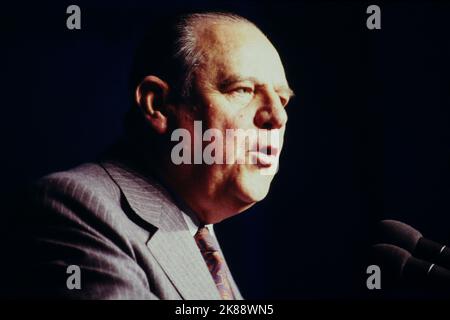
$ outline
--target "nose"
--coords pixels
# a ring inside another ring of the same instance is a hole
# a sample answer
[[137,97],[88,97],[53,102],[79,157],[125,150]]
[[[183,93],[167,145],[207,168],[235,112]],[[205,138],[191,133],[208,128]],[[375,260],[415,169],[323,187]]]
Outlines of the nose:
[[258,128],[270,130],[275,129],[279,129],[285,126],[288,118],[285,108],[282,104],[278,95],[275,91],[269,91],[264,94],[261,105],[255,114],[254,123]]

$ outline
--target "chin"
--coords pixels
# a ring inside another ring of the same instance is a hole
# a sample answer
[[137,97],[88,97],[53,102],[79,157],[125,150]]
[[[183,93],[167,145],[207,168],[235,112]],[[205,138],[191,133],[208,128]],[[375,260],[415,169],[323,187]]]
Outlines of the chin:
[[262,200],[266,197],[269,191],[271,182],[274,176],[265,176],[258,173],[252,173],[249,175],[245,176],[240,179],[239,184],[239,189],[241,190],[242,198],[245,202],[250,203],[254,203],[253,204]]

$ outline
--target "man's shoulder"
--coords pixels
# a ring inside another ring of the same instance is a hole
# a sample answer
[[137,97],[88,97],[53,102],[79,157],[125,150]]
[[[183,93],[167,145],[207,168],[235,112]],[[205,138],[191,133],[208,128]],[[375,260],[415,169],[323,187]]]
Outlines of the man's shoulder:
[[124,199],[120,188],[101,164],[102,163],[85,163],[70,169],[49,174],[37,180],[31,187],[28,193],[28,200],[26,205],[29,210],[25,214],[30,218],[44,221],[49,225],[53,224],[59,228],[65,225],[71,225],[75,228],[90,232],[101,233],[105,230],[109,230],[106,234],[123,234],[130,227],[128,206],[124,206]]
[[134,216],[138,215],[151,224],[155,224],[158,220],[162,204],[172,203],[165,191],[156,181],[146,174],[139,171],[136,167],[120,161],[112,160],[103,160],[105,161],[86,163],[65,171],[60,171],[44,176],[33,185],[32,192],[33,203],[41,207],[49,208],[62,214],[89,212],[101,220],[110,221],[115,221],[129,218],[130,214]]
[[88,193],[93,194],[111,199],[118,199],[120,192],[118,187],[111,178],[106,170],[98,163],[85,163],[68,170],[55,172],[47,175],[37,180],[35,186],[40,189],[46,191],[53,190],[57,190],[64,193],[71,193],[74,195],[80,195],[83,193]]
[[37,180],[31,187],[28,194],[29,204],[34,215],[43,216],[66,217],[63,219],[78,220],[81,218],[99,220],[107,222],[118,221],[126,218],[120,189],[100,163],[91,162],[82,164],[76,167],[63,171],[55,172],[47,175]]

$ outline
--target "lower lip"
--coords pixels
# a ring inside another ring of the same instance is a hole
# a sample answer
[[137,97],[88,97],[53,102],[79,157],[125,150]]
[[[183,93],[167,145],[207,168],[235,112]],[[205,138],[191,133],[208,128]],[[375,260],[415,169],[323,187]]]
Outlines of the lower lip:
[[253,159],[252,163],[256,164],[258,167],[265,168],[271,167],[274,163],[275,164],[277,157],[272,155],[268,155],[264,153],[258,152],[251,152]]

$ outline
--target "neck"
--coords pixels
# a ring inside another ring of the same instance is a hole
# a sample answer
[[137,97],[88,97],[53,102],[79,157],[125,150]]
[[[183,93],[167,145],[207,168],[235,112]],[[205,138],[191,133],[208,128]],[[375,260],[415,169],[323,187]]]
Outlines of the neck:
[[[174,165],[170,158],[170,150],[165,149],[152,146],[141,146],[136,144],[132,145],[128,144],[129,149],[127,152],[135,158],[137,163],[146,174],[155,176],[178,201],[182,210],[188,210],[203,224],[217,223],[225,219],[235,215],[251,207],[254,203],[249,203],[240,199],[231,192],[215,186],[218,184],[208,180],[205,174],[197,171],[195,165]],[[151,153],[147,152],[142,152],[142,150],[151,150]]]
[[231,193],[220,189],[214,188],[214,183],[205,178],[204,174],[196,174],[193,169],[193,165],[173,165],[169,158],[168,161],[161,161],[158,167],[161,168],[159,177],[168,188],[173,191],[196,217],[202,224],[214,224],[239,213],[251,206],[252,204],[245,203],[236,197]]

